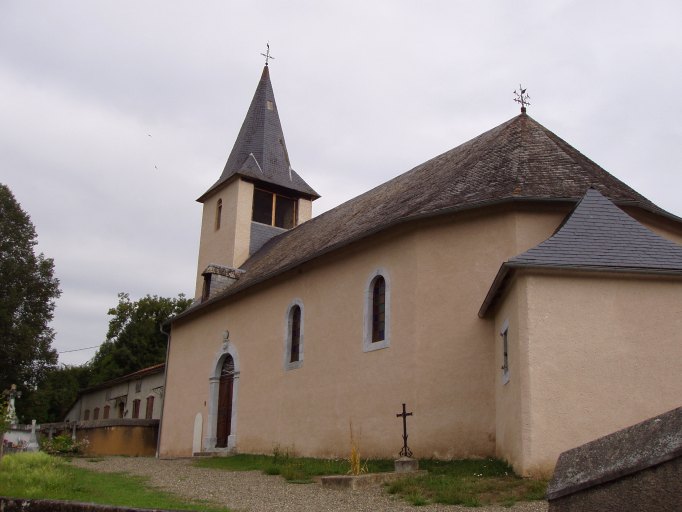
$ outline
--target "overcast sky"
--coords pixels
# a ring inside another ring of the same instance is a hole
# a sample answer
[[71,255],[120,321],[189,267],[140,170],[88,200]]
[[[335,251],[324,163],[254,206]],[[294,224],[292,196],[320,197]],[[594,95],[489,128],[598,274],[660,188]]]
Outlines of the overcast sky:
[[[313,204],[316,215],[510,119],[520,111],[512,95],[521,82],[532,98],[528,114],[625,182],[674,215],[682,216],[682,3],[678,1],[427,1],[171,1],[167,0],[65,1],[1,0],[0,5],[0,182],[8,185],[37,228],[40,250],[53,259],[63,292],[55,312],[56,348],[60,352],[98,345],[105,339],[109,308],[117,305],[117,292],[128,292],[134,300],[146,295],[194,294],[201,207],[195,200],[219,177],[259,80],[267,40],[272,47],[271,76],[292,165],[322,197]],[[94,349],[60,354],[60,363],[79,364],[92,358]]]

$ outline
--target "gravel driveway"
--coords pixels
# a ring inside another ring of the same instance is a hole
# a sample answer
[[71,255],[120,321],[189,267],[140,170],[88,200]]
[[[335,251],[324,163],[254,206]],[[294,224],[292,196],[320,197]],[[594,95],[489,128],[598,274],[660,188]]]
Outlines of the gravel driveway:
[[73,459],[73,464],[80,467],[101,472],[121,472],[149,477],[151,485],[185,498],[205,499],[238,511],[261,512],[281,511],[314,512],[331,512],[420,511],[424,512],[441,511],[456,512],[460,511],[499,512],[505,511],[522,512],[547,512],[547,502],[531,502],[518,504],[511,508],[493,507],[466,508],[457,506],[431,505],[424,507],[414,507],[401,500],[386,493],[381,486],[356,491],[324,489],[320,484],[289,484],[282,477],[265,475],[258,471],[232,472],[192,467],[192,459],[159,460],[154,458],[107,457],[97,459],[79,458]]

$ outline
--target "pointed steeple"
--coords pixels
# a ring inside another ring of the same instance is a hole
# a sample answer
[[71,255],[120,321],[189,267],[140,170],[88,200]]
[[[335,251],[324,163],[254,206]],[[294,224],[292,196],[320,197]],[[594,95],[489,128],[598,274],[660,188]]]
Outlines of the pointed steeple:
[[220,178],[210,189],[199,198],[200,203],[212,191],[236,175],[241,176],[256,182],[262,182],[278,186],[314,200],[319,196],[291,167],[269,73],[267,64],[264,68],[253,98],[239,133]]

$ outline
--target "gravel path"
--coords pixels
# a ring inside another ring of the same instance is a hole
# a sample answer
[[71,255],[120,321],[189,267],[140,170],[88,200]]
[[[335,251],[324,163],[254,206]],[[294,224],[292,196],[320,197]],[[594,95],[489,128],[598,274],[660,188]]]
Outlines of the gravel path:
[[232,472],[192,467],[192,459],[159,460],[154,458],[107,457],[98,459],[78,458],[72,460],[74,465],[88,469],[103,472],[121,472],[149,477],[151,485],[185,498],[204,499],[237,511],[260,512],[280,511],[313,512],[337,512],[416,511],[429,512],[438,511],[457,512],[461,511],[498,512],[508,511],[517,512],[547,512],[547,502],[531,502],[518,504],[511,508],[495,507],[464,508],[459,506],[431,505],[424,507],[415,507],[384,492],[381,486],[355,491],[326,489],[319,484],[289,484],[282,477],[265,475],[258,471]]

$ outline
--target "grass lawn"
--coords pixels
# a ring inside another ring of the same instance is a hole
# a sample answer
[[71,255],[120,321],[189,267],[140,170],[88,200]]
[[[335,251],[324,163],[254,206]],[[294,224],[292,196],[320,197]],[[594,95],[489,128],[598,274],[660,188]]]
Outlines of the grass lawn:
[[229,512],[228,509],[212,506],[202,502],[186,502],[167,493],[146,487],[144,478],[114,473],[97,473],[74,467],[58,457],[53,457],[41,452],[5,455],[0,462],[0,495],[8,497],[78,501],[127,507],[190,510],[212,512]]
[[[273,456],[265,455],[256,455],[242,454],[226,457],[213,457],[198,459],[194,466],[232,471],[243,471],[258,470],[270,475],[280,475],[291,483],[312,483],[313,477],[325,475],[347,474],[349,470],[349,461],[342,459],[323,459],[295,457],[285,453],[275,452]],[[384,472],[393,471],[394,467],[393,461],[387,460],[368,460],[366,467],[366,472]]]
[[[517,502],[544,499],[547,481],[524,479],[515,475],[511,467],[497,459],[446,461],[420,460],[420,468],[428,471],[427,476],[409,477],[387,484],[387,491],[405,499],[414,505],[424,505],[431,503],[456,504],[473,507],[490,504],[512,505]],[[349,473],[349,461],[341,459],[319,459],[296,457],[276,451],[273,456],[241,454],[227,457],[214,457],[196,460],[195,465],[200,467],[234,471],[258,470],[271,475],[280,475],[292,483],[310,483],[315,476]],[[394,471],[393,460],[368,460],[365,465],[366,472],[383,472]]]
[[399,495],[414,505],[423,505],[434,502],[438,503],[476,507],[481,505],[498,504],[511,507],[515,502],[538,500],[544,499],[547,482],[542,480],[525,479],[515,475],[511,467],[499,460],[489,458],[478,460],[460,460],[452,461],[420,460],[420,468],[430,471],[427,475],[403,479],[389,484],[387,488],[389,493]]

